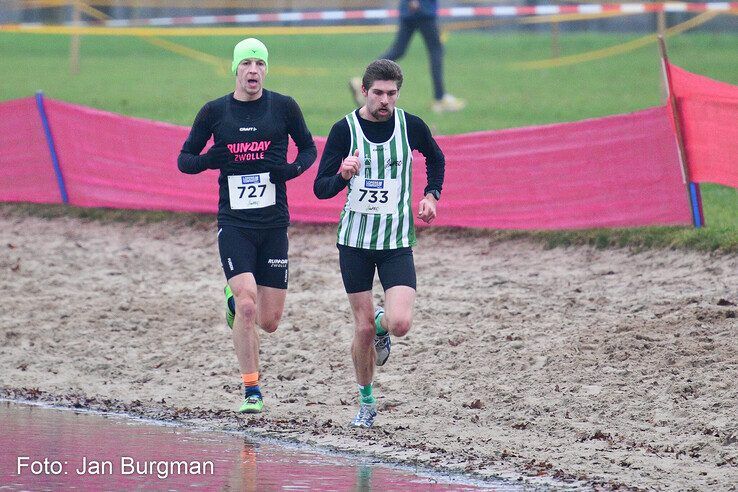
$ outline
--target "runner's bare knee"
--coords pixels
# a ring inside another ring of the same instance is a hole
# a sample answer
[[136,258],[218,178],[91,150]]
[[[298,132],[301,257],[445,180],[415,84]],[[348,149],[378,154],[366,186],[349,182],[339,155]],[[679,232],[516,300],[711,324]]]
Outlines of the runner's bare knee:
[[259,325],[264,331],[268,333],[272,333],[276,331],[278,327],[281,317],[279,313],[271,313],[271,316],[267,317],[263,316],[259,318]]
[[358,319],[355,333],[355,337],[361,346],[373,346],[373,344],[375,333],[375,327],[374,322],[372,318],[362,319],[359,323]]
[[250,326],[254,324],[256,313],[256,305],[254,299],[247,295],[245,296],[235,297],[236,309],[236,314],[243,320],[246,325]]
[[412,321],[410,316],[403,315],[395,316],[387,318],[388,327],[388,331],[394,336],[398,337],[402,337],[406,335],[409,331],[411,327]]

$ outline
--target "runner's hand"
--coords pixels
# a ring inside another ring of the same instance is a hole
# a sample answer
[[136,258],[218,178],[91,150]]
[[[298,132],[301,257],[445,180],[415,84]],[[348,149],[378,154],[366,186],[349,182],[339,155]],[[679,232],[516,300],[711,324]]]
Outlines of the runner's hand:
[[339,171],[343,179],[346,181],[350,180],[354,175],[358,174],[360,166],[359,159],[359,150],[357,149],[353,155],[349,156],[343,160],[340,166]]
[[226,147],[213,145],[207,153],[201,156],[203,158],[206,169],[220,169],[225,164],[231,161],[232,157],[231,153]]
[[431,195],[426,195],[420,202],[419,206],[418,217],[422,220],[427,223],[431,223],[436,217],[436,206],[437,202],[435,198]]
[[268,165],[269,178],[272,183],[283,183],[300,175],[300,169],[295,164],[277,165],[271,164],[273,165]]

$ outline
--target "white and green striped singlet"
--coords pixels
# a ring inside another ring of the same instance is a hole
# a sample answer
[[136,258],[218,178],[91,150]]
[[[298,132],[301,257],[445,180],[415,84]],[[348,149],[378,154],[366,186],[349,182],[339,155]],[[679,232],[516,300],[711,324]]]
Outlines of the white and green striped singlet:
[[338,229],[338,244],[358,248],[376,250],[387,250],[414,246],[416,241],[411,204],[412,174],[412,152],[409,144],[404,110],[395,107],[394,118],[394,132],[389,140],[383,143],[373,143],[364,136],[355,111],[346,116],[351,135],[351,156],[358,147],[360,167],[358,177],[379,180],[396,180],[399,185],[397,193],[397,204],[392,213],[363,213],[351,210],[349,197],[352,189],[357,183],[356,175],[348,184],[349,193],[340,217]]

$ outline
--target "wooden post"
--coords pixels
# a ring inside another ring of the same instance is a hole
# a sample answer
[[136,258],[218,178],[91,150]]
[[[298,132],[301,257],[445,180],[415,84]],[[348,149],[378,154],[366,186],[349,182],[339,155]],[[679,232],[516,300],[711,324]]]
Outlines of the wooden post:
[[662,10],[657,11],[657,34],[660,36],[664,36],[666,29],[666,13]]
[[[656,25],[657,35],[661,37],[665,37],[666,25],[666,15],[663,9],[663,4],[662,7],[656,14]],[[665,84],[665,80],[662,78],[661,91],[661,99],[662,103],[667,103],[667,99],[669,94],[669,91]]]
[[552,58],[558,58],[560,55],[559,32],[559,21],[552,21],[551,26],[551,54]]
[[[79,33],[74,33],[70,40],[70,73],[73,75],[78,75],[80,68],[80,47],[81,41]],[[72,14],[72,22],[73,26],[79,26],[81,19],[81,9],[78,0],[71,0]]]
[[673,119],[678,150],[678,155],[682,171],[682,175],[691,209],[693,223],[696,228],[701,228],[704,224],[704,219],[702,208],[701,197],[698,184],[691,181],[685,147],[681,122],[679,116],[677,102],[672,86],[669,64],[666,48],[663,36],[659,35],[658,40],[662,64],[662,73],[668,96],[668,106],[671,108]]

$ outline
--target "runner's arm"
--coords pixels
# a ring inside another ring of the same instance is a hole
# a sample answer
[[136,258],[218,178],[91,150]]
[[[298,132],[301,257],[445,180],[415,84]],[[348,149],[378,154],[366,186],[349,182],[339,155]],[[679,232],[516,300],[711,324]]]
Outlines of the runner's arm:
[[300,108],[296,101],[292,98],[288,98],[286,111],[287,125],[287,129],[298,149],[298,153],[294,162],[285,166],[274,166],[270,171],[274,180],[282,182],[287,181],[300,175],[312,165],[316,159],[317,155],[316,147],[311,134],[306,124]]
[[445,157],[443,153],[432,135],[430,130],[423,120],[413,115],[408,115],[408,133],[410,145],[412,149],[417,150],[425,157],[426,161],[427,184],[424,190],[424,195],[433,190],[442,191],[445,173]]
[[346,187],[349,181],[343,179],[341,175],[337,174],[342,161],[349,155],[350,147],[350,137],[348,124],[344,118],[333,126],[327,139],[314,184],[314,193],[318,199],[328,199],[335,196]]
[[206,170],[216,168],[215,163],[217,151],[201,155],[200,154],[212,134],[211,126],[209,122],[210,109],[207,103],[198,113],[195,119],[187,139],[184,143],[177,161],[179,170],[184,173],[189,174],[197,174]]

